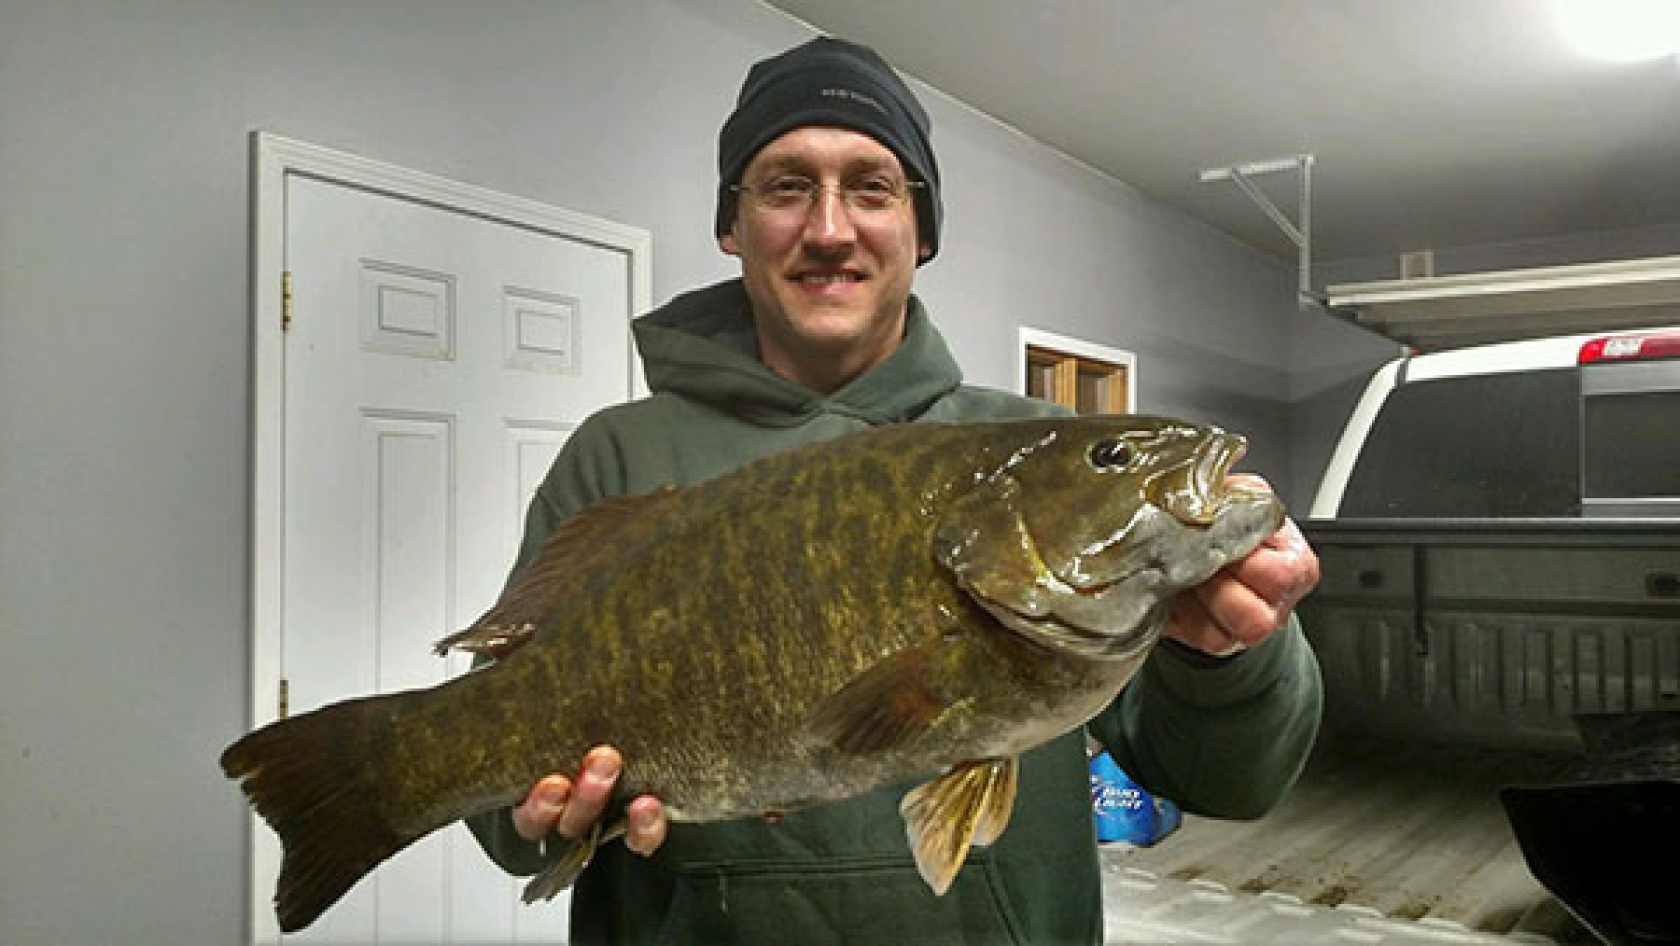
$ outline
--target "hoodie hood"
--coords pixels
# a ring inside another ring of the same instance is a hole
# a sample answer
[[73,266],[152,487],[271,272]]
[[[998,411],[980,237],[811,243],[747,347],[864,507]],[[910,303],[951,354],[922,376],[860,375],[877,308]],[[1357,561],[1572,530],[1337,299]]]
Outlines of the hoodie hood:
[[960,369],[914,294],[909,299],[904,340],[891,355],[832,394],[821,394],[780,377],[760,361],[749,301],[742,280],[733,279],[681,295],[631,323],[650,389],[708,404],[763,426],[797,426],[820,414],[841,414],[873,425],[910,421],[962,383]]

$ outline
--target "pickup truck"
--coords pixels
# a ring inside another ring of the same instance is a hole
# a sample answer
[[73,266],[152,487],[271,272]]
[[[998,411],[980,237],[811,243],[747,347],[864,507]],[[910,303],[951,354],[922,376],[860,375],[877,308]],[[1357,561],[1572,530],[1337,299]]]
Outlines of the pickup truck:
[[1348,422],[1303,528],[1320,554],[1324,579],[1303,614],[1324,667],[1332,721],[1366,731],[1496,746],[1570,750],[1580,748],[1574,715],[1680,709],[1680,330],[1531,340],[1396,360],[1377,372]]
[[[1396,359],[1376,372],[1346,424],[1303,528],[1321,558],[1322,582],[1299,610],[1326,680],[1326,727],[1302,780],[1280,810],[1249,826],[1187,818],[1179,834],[1150,849],[1109,849],[1111,940],[1224,942],[1582,942],[1680,938],[1673,902],[1608,904],[1581,884],[1632,886],[1648,900],[1657,883],[1624,876],[1629,838],[1668,831],[1664,846],[1680,841],[1674,790],[1680,787],[1680,328],[1526,340]],[[1655,774],[1667,794],[1634,802],[1635,813],[1553,793],[1550,785],[1578,783],[1594,767],[1582,731],[1633,731],[1666,768]],[[1594,825],[1593,839],[1533,838],[1537,818],[1544,825]]]

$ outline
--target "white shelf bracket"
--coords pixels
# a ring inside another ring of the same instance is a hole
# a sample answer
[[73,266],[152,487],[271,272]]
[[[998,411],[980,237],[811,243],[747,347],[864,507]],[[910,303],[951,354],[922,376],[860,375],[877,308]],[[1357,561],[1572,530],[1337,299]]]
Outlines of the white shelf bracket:
[[[1296,246],[1298,254],[1298,299],[1303,307],[1309,304],[1323,305],[1323,300],[1313,292],[1311,281],[1311,170],[1315,159],[1309,153],[1292,156],[1204,170],[1198,176],[1202,183],[1230,180],[1261,208]],[[1259,175],[1282,172],[1291,170],[1299,171],[1297,220],[1292,220],[1264,193],[1250,179]]]

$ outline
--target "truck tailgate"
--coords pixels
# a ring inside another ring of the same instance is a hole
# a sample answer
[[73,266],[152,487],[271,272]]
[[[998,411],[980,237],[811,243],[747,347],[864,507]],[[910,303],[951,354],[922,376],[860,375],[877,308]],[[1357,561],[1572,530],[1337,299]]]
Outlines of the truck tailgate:
[[1324,580],[1300,607],[1302,622],[1323,666],[1330,727],[1487,747],[1578,750],[1573,715],[1680,708],[1680,520],[1308,520],[1302,527],[1320,556]]

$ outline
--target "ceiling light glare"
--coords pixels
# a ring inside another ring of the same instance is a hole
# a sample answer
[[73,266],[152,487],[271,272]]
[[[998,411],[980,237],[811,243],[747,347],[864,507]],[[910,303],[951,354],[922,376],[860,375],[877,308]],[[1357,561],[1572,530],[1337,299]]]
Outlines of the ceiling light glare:
[[1617,62],[1631,62],[1680,55],[1680,0],[1556,0],[1557,22],[1564,38],[1580,52],[1595,59]]

